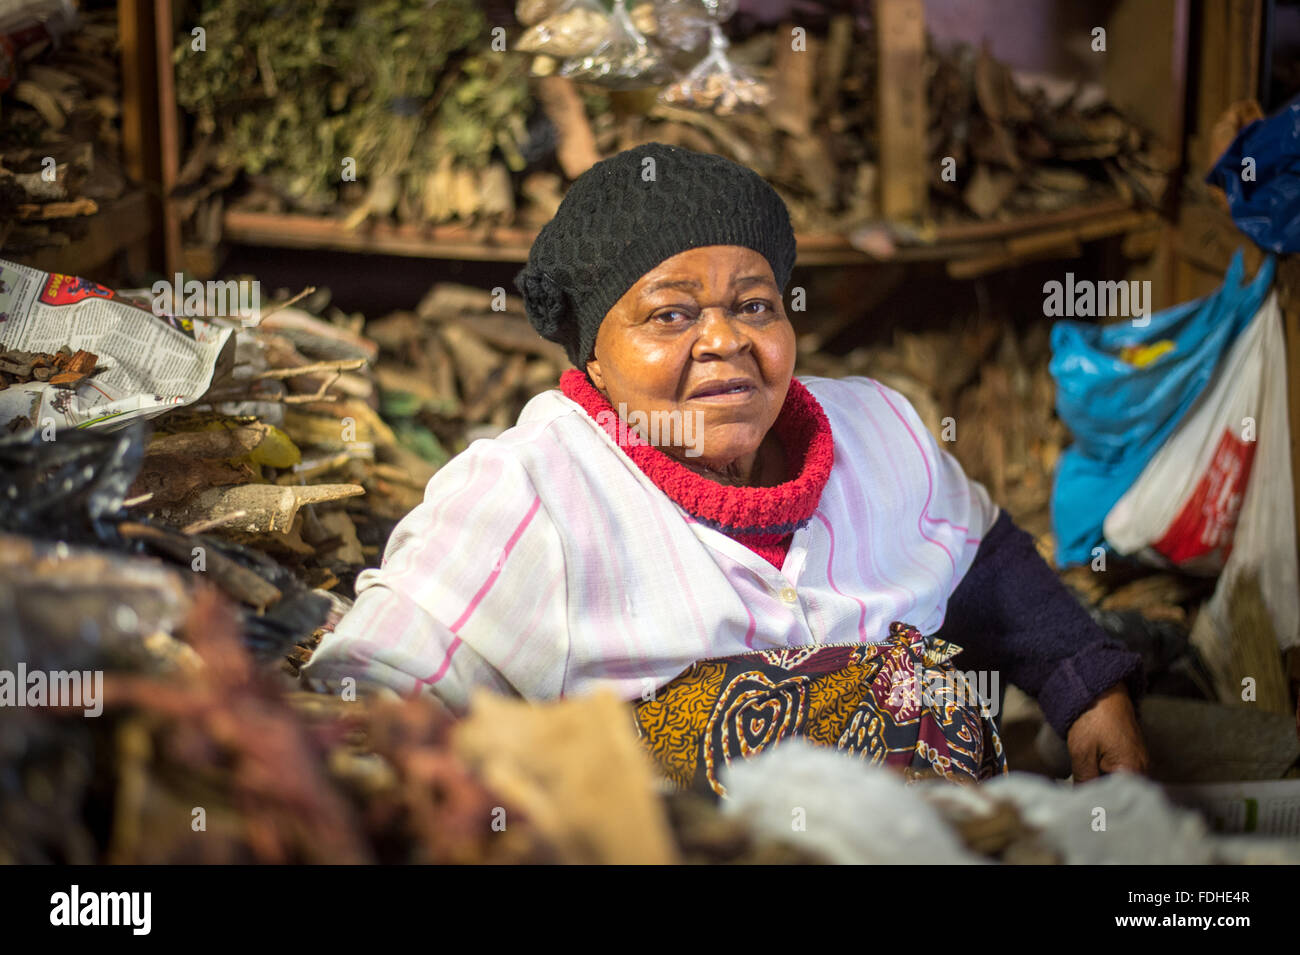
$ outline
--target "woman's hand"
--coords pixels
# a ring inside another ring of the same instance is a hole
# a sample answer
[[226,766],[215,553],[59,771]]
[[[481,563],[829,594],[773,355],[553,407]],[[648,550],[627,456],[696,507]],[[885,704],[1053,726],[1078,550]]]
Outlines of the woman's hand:
[[1074,721],[1068,732],[1067,742],[1075,782],[1084,782],[1102,774],[1125,770],[1141,773],[1147,771],[1149,759],[1132,704],[1124,685],[1118,684],[1106,691]]

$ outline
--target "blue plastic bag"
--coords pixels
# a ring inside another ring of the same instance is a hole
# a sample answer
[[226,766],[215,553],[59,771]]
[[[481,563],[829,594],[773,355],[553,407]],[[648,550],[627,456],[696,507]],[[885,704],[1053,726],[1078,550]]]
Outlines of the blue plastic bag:
[[[1222,187],[1227,195],[1232,217],[1237,226],[1262,248],[1277,252],[1300,252],[1300,101],[1299,97],[1274,116],[1253,122],[1242,129],[1208,175],[1206,182]],[[1252,178],[1242,178],[1247,171]]]
[[1105,326],[1089,322],[1059,321],[1052,327],[1052,358],[1049,369],[1057,384],[1057,412],[1076,440],[1061,456],[1055,476],[1051,505],[1058,566],[1090,561],[1094,547],[1105,546],[1101,527],[1108,512],[1128,489],[1205,388],[1239,333],[1249,325],[1268,293],[1274,273],[1274,260],[1269,256],[1250,283],[1244,284],[1243,252],[1237,250],[1221,287],[1209,296],[1153,314],[1143,328],[1126,321]]

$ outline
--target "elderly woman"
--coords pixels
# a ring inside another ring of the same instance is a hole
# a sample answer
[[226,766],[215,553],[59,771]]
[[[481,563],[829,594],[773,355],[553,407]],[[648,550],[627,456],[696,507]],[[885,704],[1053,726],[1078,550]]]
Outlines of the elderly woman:
[[1129,697],[1142,692],[1141,658],[1110,642],[1039,557],[1032,542],[933,439],[904,397],[870,378],[794,378],[795,335],[782,302],[795,257],[795,238],[783,200],[754,172],[723,158],[652,143],[599,162],[577,180],[536,240],[518,281],[530,321],[544,337],[562,344],[576,367],[525,407],[516,425],[494,440],[477,440],[433,476],[422,504],[398,523],[381,565],[358,576],[356,604],[323,640],[304,675],[334,684],[346,677],[407,693],[426,692],[463,712],[475,687],[541,701],[607,689],[634,703],[635,727],[668,778],[722,793],[718,768],[793,734],[899,768],[977,779],[1006,770],[996,725],[960,671],[995,674],[1036,696],[1052,726],[1068,741],[1077,780],[1118,769],[1143,770],[1146,758]]

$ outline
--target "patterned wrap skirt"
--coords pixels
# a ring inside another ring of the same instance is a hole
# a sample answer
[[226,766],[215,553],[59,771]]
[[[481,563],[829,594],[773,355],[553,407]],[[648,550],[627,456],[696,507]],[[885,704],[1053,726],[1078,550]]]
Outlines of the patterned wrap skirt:
[[895,768],[910,777],[935,775],[954,782],[974,782],[1008,772],[1003,746],[988,704],[951,662],[962,648],[895,621],[885,642],[874,644],[829,645],[761,651],[699,661],[634,708],[638,736],[667,780],[679,789],[726,795],[719,771],[734,761],[750,758],[793,736],[854,755],[869,763]]

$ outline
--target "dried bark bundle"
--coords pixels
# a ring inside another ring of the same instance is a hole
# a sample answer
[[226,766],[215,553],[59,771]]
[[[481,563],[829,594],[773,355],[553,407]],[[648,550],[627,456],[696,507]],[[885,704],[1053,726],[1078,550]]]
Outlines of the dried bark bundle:
[[15,85],[7,91],[0,115],[0,250],[12,256],[65,245],[84,234],[86,217],[97,213],[101,203],[121,197],[127,186],[120,153],[118,39],[115,9],[80,11],[80,27],[62,38],[56,47],[25,50]]
[[[10,386],[36,381],[71,388],[95,373],[98,356],[90,352],[78,349],[75,353],[67,346],[62,346],[56,353],[29,352],[0,347],[0,391]],[[11,421],[11,428],[17,429]]]
[[[593,139],[601,157],[653,140],[723,155],[759,171],[785,198],[797,230],[845,231],[880,217],[876,90],[879,80],[874,24],[839,14],[828,19],[823,31],[808,34],[806,51],[791,50],[788,25],[757,31],[733,47],[733,58],[771,88],[771,99],[758,114],[722,115],[584,93],[585,116],[552,106],[559,94],[539,97],[561,145]],[[1002,218],[1081,205],[1103,198],[1121,198],[1135,203],[1159,204],[1171,170],[1169,160],[1142,132],[1107,103],[1086,101],[1085,90],[1057,101],[1041,91],[1023,91],[1008,68],[988,53],[961,46],[940,49],[931,41],[926,51],[930,154],[936,170],[946,157],[955,161],[955,181],[930,177],[934,216],[941,221]],[[571,180],[590,164],[560,164]],[[524,208],[524,221],[546,218]]]
[[[273,306],[265,310],[261,324],[237,329],[232,359],[221,364],[200,402],[155,418],[155,432],[127,492],[136,524],[166,531],[166,536],[133,527],[134,538],[153,551],[186,563],[200,538],[258,555],[285,575],[295,588],[335,590],[350,597],[353,578],[365,566],[376,561],[393,523],[417,504],[434,469],[400,445],[396,435],[380,417],[372,362],[379,346],[358,333],[364,319],[332,310],[330,321],[299,308]],[[227,593],[258,613],[280,600],[246,581],[230,578]],[[308,307],[324,313],[330,297],[326,289],[304,295]],[[320,621],[312,620],[293,634],[280,630],[283,640],[304,639]],[[268,649],[277,642],[267,634]]]
[[1092,90],[1077,88],[1060,92],[1021,87],[1009,68],[991,55],[986,44],[978,52],[963,44],[942,51],[931,42],[927,52],[930,116],[929,139],[931,160],[937,168],[947,159],[955,164],[953,179],[933,178],[930,192],[940,219],[968,218],[971,213],[981,219],[1011,218],[1016,215],[1054,211],[1101,199],[1121,198],[1136,204],[1158,205],[1162,201],[1173,162],[1145,133]]
[[[433,469],[403,450],[377,413],[378,397],[368,362],[379,351],[349,327],[284,309],[268,316],[271,329],[239,328],[235,347],[221,360],[203,402],[162,415],[148,428],[128,428],[110,435],[72,432],[53,442],[1,445],[0,519],[20,533],[161,556],[192,575],[205,575],[244,607],[244,628],[259,657],[276,660],[323,622],[326,599],[313,589],[350,591],[355,574],[377,557],[394,521],[415,506]],[[76,378],[97,367],[96,355],[65,351],[52,357],[0,352],[0,374],[26,380],[68,374]],[[368,492],[377,501],[373,509],[360,501]],[[348,356],[312,361],[320,353]],[[312,296],[323,308],[328,296]]]
[[211,587],[200,588],[178,628],[190,659],[173,669],[112,665],[103,682],[103,717],[87,721],[56,709],[0,708],[0,751],[10,772],[0,775],[0,860],[11,863],[72,862],[83,864],[290,863],[498,863],[554,861],[556,853],[537,833],[525,813],[487,788],[452,746],[450,715],[431,700],[353,701],[295,690],[255,663],[246,649],[234,608]]
[[509,834],[494,831],[491,824],[500,800],[473,777],[449,746],[445,713],[420,700],[394,704],[347,703],[334,697],[289,692],[255,667],[243,647],[232,609],[210,590],[198,595],[184,635],[204,664],[196,670],[167,679],[110,673],[105,692],[112,729],[101,737],[114,776],[108,844],[97,846],[97,862],[158,864],[199,862],[320,863],[460,863],[532,861],[542,850],[522,814],[510,810]]
[[493,436],[513,425],[525,403],[538,392],[558,385],[559,374],[570,365],[561,347],[542,338],[525,319],[522,299],[450,283],[435,284],[413,311],[396,312],[369,323],[365,331],[380,344],[381,354],[377,375],[382,397],[381,412],[408,449],[438,467],[477,436]]
[[[540,705],[481,697],[468,719],[457,721],[431,698],[388,700],[305,692],[268,676],[247,654],[232,607],[209,587],[198,592],[180,630],[193,660],[166,673],[114,668],[105,676],[103,718],[88,723],[54,710],[0,710],[0,751],[14,771],[0,776],[0,860],[17,863],[56,862],[127,864],[295,863],[490,864],[602,861],[672,862],[686,848],[688,861],[791,862],[816,861],[795,849],[761,841],[711,806],[692,806],[688,826],[672,802],[662,802],[623,705],[609,698]],[[737,846],[736,852],[719,845],[719,829]]]

